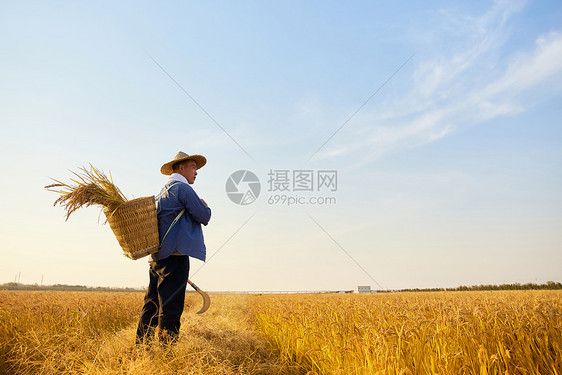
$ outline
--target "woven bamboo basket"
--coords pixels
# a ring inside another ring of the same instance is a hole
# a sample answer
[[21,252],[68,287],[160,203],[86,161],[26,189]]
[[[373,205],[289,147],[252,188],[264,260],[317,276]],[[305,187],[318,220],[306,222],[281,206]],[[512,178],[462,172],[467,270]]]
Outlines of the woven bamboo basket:
[[132,259],[138,259],[158,251],[160,246],[155,200],[154,196],[133,199],[122,204],[113,212],[107,208],[102,209],[106,218],[120,245],[123,250],[125,256]]

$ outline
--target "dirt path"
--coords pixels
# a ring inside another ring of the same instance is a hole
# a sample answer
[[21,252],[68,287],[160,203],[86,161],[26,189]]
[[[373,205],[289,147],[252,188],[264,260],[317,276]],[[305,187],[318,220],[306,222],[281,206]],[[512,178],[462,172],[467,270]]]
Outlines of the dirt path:
[[195,314],[201,302],[199,296],[189,296],[182,321],[181,336],[179,341],[171,350],[155,346],[148,350],[138,350],[133,345],[135,327],[132,326],[108,337],[102,342],[92,361],[83,364],[83,372],[87,374],[262,374],[276,374],[297,373],[283,364],[252,326],[252,296],[213,295],[211,309],[204,314],[200,315]]

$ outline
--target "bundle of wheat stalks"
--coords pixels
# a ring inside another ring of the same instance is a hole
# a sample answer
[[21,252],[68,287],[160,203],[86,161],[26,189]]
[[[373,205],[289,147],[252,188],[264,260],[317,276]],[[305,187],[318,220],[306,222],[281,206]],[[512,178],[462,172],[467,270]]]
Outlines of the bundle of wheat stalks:
[[79,168],[83,173],[71,172],[78,178],[70,180],[75,184],[67,184],[55,179],[51,179],[56,183],[44,187],[46,189],[60,194],[60,197],[54,202],[54,206],[58,204],[66,210],[66,221],[72,213],[83,206],[98,205],[106,207],[113,212],[122,204],[127,201],[120,189],[114,184],[111,175],[108,177],[101,171],[90,164],[89,170],[84,167]]

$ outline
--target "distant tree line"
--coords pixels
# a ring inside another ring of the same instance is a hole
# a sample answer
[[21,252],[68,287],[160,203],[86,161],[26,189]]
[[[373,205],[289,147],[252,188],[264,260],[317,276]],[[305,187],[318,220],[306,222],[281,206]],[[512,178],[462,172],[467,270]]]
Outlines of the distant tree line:
[[[426,292],[449,291],[482,291],[505,290],[558,290],[562,289],[562,283],[558,282],[549,281],[543,284],[528,283],[522,284],[518,283],[510,284],[461,286],[454,288],[422,288],[376,291],[377,292]],[[135,288],[125,287],[121,288],[115,287],[92,287],[81,285],[75,285],[57,284],[45,286],[41,286],[37,284],[25,284],[11,282],[0,285],[0,290],[26,290],[33,291],[48,290],[71,291],[118,292],[144,292],[145,290],[141,288]],[[326,291],[326,293],[333,293],[338,291]],[[350,293],[354,291],[344,291]]]
[[454,288],[427,288],[421,289],[417,288],[413,289],[401,289],[400,291],[408,292],[423,291],[481,291],[504,290],[557,290],[562,289],[562,283],[558,282],[549,281],[543,284],[527,283],[523,284],[517,283],[512,284],[490,285],[485,285],[461,286]]
[[41,286],[37,284],[24,284],[12,282],[0,284],[0,290],[18,290],[37,291],[44,290],[67,291],[84,291],[107,292],[143,292],[143,289],[126,287],[90,287],[82,285],[75,285],[57,284],[45,286]]

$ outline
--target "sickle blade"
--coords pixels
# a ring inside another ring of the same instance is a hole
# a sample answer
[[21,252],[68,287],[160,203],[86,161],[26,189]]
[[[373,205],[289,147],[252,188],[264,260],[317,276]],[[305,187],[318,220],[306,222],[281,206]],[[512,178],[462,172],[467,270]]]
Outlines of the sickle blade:
[[188,283],[202,296],[203,300],[203,305],[201,309],[197,312],[197,314],[201,314],[207,311],[210,306],[211,302],[209,295],[205,292],[203,291],[196,285],[189,280],[188,279]]
[[201,314],[207,311],[210,306],[211,302],[209,295],[206,292],[199,290],[198,291],[201,295],[203,298],[204,303],[202,307],[197,313],[197,314]]

